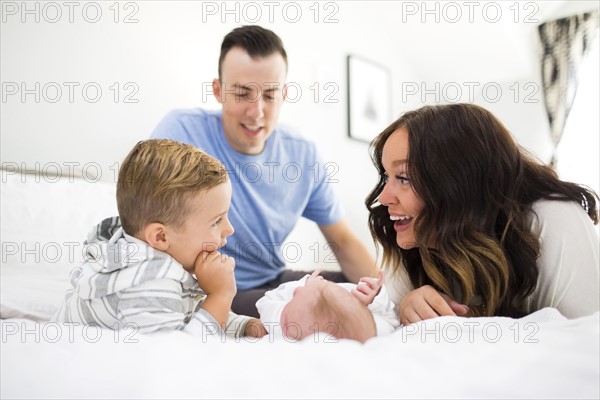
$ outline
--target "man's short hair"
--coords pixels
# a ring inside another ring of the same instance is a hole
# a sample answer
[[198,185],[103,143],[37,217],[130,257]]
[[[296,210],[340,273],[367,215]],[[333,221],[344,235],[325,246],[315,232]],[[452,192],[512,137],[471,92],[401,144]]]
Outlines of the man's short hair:
[[131,235],[136,235],[148,224],[157,222],[177,228],[183,226],[186,216],[191,212],[190,201],[199,192],[213,188],[228,180],[226,169],[219,161],[191,145],[165,139],[152,139],[138,142],[126,157],[120,168],[116,194],[118,211],[124,231]]
[[258,58],[267,57],[275,53],[281,54],[287,66],[287,55],[280,38],[272,31],[256,25],[249,25],[236,28],[225,36],[222,42],[218,68],[219,80],[221,80],[222,74],[222,63],[227,53],[234,47],[239,47],[243,49],[253,58]]

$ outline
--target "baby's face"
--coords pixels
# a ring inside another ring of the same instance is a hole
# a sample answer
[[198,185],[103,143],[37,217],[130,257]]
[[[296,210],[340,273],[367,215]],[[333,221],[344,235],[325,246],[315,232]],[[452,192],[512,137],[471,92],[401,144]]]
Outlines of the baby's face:
[[[318,275],[319,271],[316,271],[308,277],[303,287],[299,287],[294,290],[292,300],[283,308],[280,321],[284,335],[293,339],[300,340],[317,332],[324,332],[336,337],[336,332],[340,329],[336,325],[336,321],[328,321],[318,317],[315,312],[319,300],[325,291],[329,303],[336,304],[338,308],[343,308],[345,311],[354,315],[362,315],[366,306],[362,303],[348,291],[332,282],[324,279]],[[369,323],[368,319],[365,323]]]
[[228,213],[230,206],[232,189],[229,180],[209,190],[197,194],[191,201],[190,213],[186,216],[186,220],[183,226],[176,229],[167,226],[166,233],[169,245],[166,252],[183,266],[188,272],[193,273],[195,261],[201,252],[212,252],[226,245],[226,238],[232,234],[234,230],[228,219]]

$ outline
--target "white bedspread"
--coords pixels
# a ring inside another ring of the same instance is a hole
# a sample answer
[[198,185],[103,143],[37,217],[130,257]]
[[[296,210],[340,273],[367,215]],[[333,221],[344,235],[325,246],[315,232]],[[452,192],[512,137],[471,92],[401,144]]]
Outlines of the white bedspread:
[[553,309],[542,310],[523,319],[493,318],[467,319],[446,317],[404,327],[392,335],[372,339],[364,345],[350,341],[332,341],[322,336],[294,343],[269,338],[222,342],[217,338],[192,337],[180,332],[143,336],[134,332],[117,332],[33,321],[47,321],[57,309],[68,286],[68,273],[81,256],[81,241],[91,226],[105,217],[116,214],[114,184],[65,179],[48,181],[30,176],[3,172],[0,208],[2,217],[1,231],[3,250],[0,274],[0,398],[374,398],[600,398],[599,314],[568,321]]
[[29,320],[11,319],[0,322],[2,337],[1,366],[1,398],[347,398],[598,398],[600,369],[599,330],[599,314],[568,321],[554,309],[544,309],[523,319],[495,318],[472,319],[445,317],[403,327],[392,335],[372,339],[363,345],[356,342],[330,340],[321,335],[296,343],[266,337],[259,340],[244,339],[222,342],[220,338],[199,338],[176,332],[143,336],[134,332],[121,332],[34,322]]

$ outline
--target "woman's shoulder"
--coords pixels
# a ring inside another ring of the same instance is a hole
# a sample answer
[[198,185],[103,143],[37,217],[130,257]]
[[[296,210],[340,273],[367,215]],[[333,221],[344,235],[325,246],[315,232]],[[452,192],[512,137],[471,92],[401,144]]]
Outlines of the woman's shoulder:
[[539,234],[541,248],[539,258],[537,262],[539,271],[538,283],[534,292],[530,297],[529,311],[534,311],[546,307],[555,307],[564,315],[571,318],[589,314],[598,310],[598,235],[591,220],[581,205],[573,201],[543,200],[535,202],[532,208],[536,215],[532,220],[533,231]]
[[547,199],[540,199],[532,204],[532,208],[537,211],[547,212],[562,211],[580,211],[586,213],[581,204],[571,201],[557,200]]
[[594,259],[597,266],[598,252],[598,234],[591,219],[582,206],[572,201],[544,200],[534,203],[532,209],[535,214],[532,219],[532,230],[540,236],[541,248],[540,264],[549,263],[560,264],[561,260]]
[[591,219],[581,205],[573,201],[553,200],[544,199],[536,201],[532,205],[532,210],[535,215],[532,219],[532,225],[542,227],[549,225],[554,226],[559,223],[563,229],[572,226],[578,226],[582,224],[593,226]]

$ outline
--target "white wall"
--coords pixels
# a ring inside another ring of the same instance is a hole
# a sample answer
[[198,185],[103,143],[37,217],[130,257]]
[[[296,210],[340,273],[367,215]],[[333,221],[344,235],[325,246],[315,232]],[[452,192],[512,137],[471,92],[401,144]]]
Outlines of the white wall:
[[[371,246],[363,200],[377,179],[367,152],[367,144],[347,139],[345,55],[356,54],[390,68],[394,116],[425,103],[457,101],[455,88],[462,89],[461,101],[474,101],[496,112],[522,144],[547,162],[551,150],[539,79],[536,43],[536,24],[563,12],[567,2],[476,2],[476,6],[461,2],[269,2],[196,2],[139,1],[133,2],[74,2],[72,7],[62,2],[3,2],[1,34],[2,61],[1,158],[4,166],[17,164],[27,169],[55,170],[58,165],[64,174],[72,164],[92,176],[98,164],[103,180],[114,180],[117,165],[136,142],[147,137],[166,112],[176,107],[218,107],[205,89],[216,75],[221,38],[236,26],[256,22],[277,32],[283,40],[289,56],[289,79],[303,90],[298,102],[285,104],[280,120],[317,142],[325,157],[339,166],[337,187],[344,200],[353,229]],[[312,240],[320,234],[304,225],[299,240]],[[569,2],[568,8],[590,8],[590,3]],[[409,94],[407,88],[429,89],[423,100],[421,93]],[[340,88],[336,94],[324,89],[328,82]],[[92,102],[97,86],[103,91],[97,102]],[[309,262],[313,255],[306,251],[302,263]],[[321,90],[316,100],[314,88],[315,81]],[[62,96],[57,100],[56,87],[62,88]],[[298,8],[303,15],[294,23]],[[126,16],[138,22],[123,23]],[[335,102],[324,102],[328,93]],[[92,24],[98,10],[103,14]],[[263,18],[254,20],[258,9]],[[124,102],[127,94],[135,103]],[[69,85],[75,89],[70,100]],[[23,96],[22,88],[32,91]],[[113,98],[118,87],[119,99]]]

